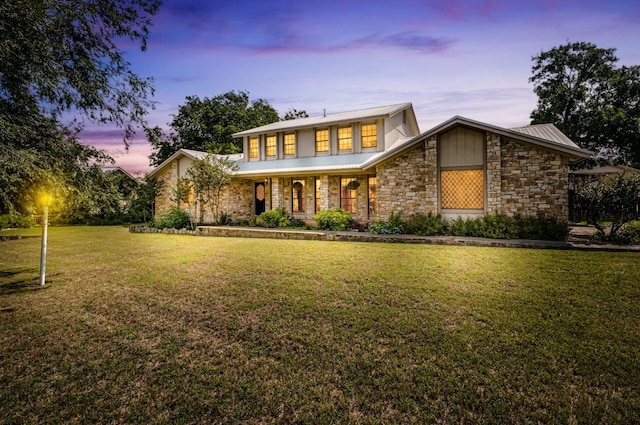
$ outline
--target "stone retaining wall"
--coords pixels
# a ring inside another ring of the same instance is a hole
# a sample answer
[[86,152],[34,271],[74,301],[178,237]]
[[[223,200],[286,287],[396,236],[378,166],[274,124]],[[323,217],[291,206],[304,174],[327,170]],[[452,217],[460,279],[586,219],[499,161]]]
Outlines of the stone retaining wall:
[[152,233],[175,234],[183,234],[196,235],[196,230],[180,229],[166,228],[162,229],[158,228],[142,226],[129,226],[129,233]]

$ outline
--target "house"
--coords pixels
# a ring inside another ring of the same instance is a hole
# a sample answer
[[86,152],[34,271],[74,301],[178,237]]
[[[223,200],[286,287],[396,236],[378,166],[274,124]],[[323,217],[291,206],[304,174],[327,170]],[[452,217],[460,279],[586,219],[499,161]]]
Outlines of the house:
[[[416,213],[438,212],[447,217],[472,217],[496,213],[545,216],[564,220],[568,218],[569,164],[590,157],[590,152],[580,148],[550,123],[509,129],[456,116],[421,134],[411,102],[348,112],[278,122],[236,133],[234,137],[242,139],[244,153],[230,158],[237,166],[237,171],[223,198],[222,208],[232,220],[245,220],[253,215],[282,206],[294,217],[310,221],[318,211],[339,207],[352,213],[354,220],[362,222],[388,218],[393,212]],[[194,159],[202,157],[204,153],[182,149],[150,173],[166,182],[156,204],[159,214],[173,205],[171,191]]]

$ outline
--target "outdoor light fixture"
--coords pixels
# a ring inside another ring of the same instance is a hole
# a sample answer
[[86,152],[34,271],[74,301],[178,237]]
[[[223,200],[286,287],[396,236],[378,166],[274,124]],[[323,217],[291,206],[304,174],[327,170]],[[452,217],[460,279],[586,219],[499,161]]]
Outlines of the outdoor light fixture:
[[46,254],[47,244],[48,218],[48,210],[53,198],[51,194],[45,192],[40,195],[39,201],[43,208],[43,226],[42,235],[41,250],[40,273],[39,282],[41,286],[45,285]]

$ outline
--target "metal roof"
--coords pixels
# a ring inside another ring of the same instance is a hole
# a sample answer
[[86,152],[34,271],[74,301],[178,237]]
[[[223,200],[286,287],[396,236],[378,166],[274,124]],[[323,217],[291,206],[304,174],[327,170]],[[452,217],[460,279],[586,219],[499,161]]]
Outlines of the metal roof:
[[375,156],[381,154],[381,152],[372,152],[368,153],[363,153],[323,156],[293,158],[274,160],[253,161],[245,162],[241,161],[236,163],[239,168],[236,175],[242,176],[258,174],[262,175],[267,174],[282,174],[300,172],[352,170],[360,169],[363,164],[371,159]]
[[385,116],[392,116],[399,112],[411,107],[411,103],[398,104],[371,108],[332,114],[328,114],[325,116],[301,118],[276,122],[263,126],[254,128],[233,134],[233,137],[241,137],[246,135],[257,134],[280,131],[284,131],[288,129],[296,129],[321,126],[326,126],[343,122],[362,120]]
[[536,137],[542,139],[551,141],[573,147],[578,148],[580,147],[576,144],[563,133],[553,124],[538,124],[534,125],[530,125],[522,127],[512,128],[510,130]]

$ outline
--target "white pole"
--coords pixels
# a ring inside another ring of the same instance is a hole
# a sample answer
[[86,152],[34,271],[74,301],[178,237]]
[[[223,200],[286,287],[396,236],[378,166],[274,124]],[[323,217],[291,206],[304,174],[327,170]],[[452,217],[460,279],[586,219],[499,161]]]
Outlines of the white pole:
[[46,258],[47,241],[48,219],[48,205],[45,204],[44,207],[43,230],[42,231],[41,254],[40,269],[40,277],[39,281],[41,286],[45,286],[45,280]]

